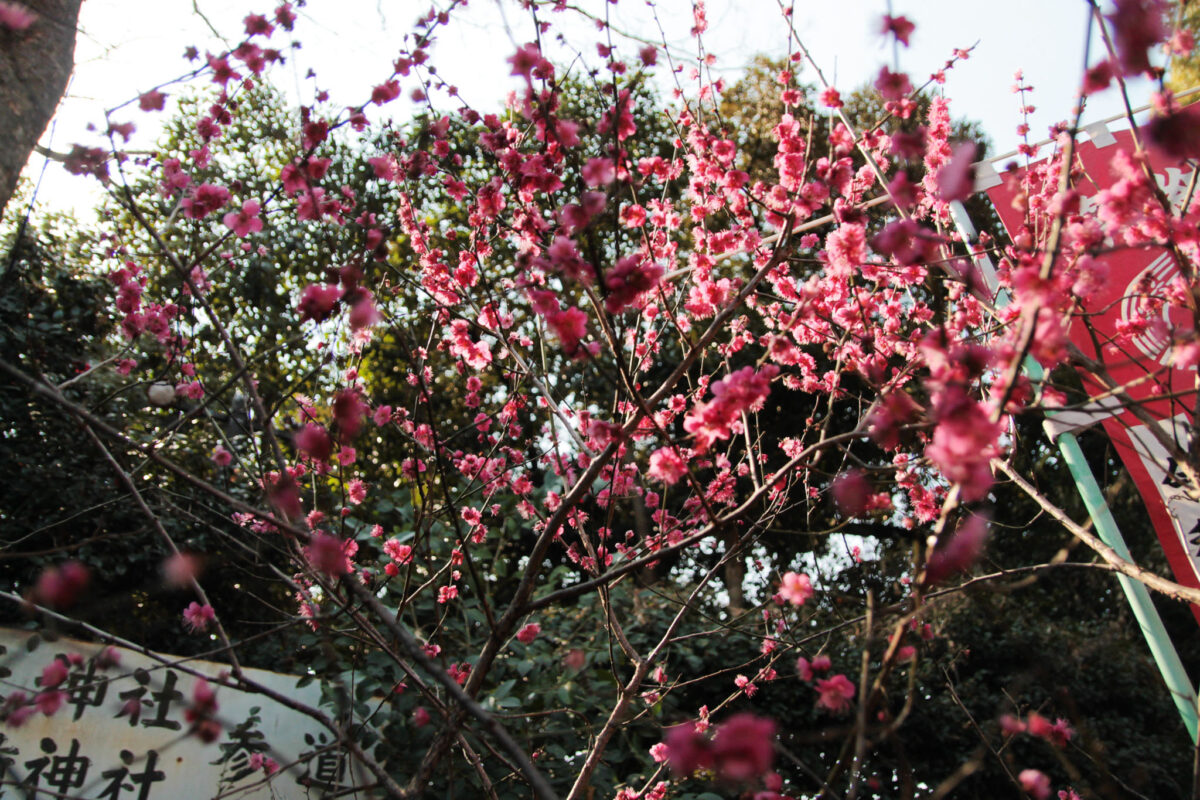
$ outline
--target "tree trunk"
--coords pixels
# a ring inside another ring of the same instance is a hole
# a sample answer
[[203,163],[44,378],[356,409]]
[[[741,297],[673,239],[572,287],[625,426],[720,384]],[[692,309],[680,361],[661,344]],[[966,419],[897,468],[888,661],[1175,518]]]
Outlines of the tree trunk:
[[[729,598],[729,611],[731,618],[741,615],[746,609],[746,603],[744,585],[746,570],[744,554],[738,553],[727,560],[724,566],[724,580]],[[739,537],[735,532],[729,532],[723,538],[727,554],[739,546]]]
[[0,216],[12,196],[18,177],[35,145],[55,111],[72,71],[78,14],[82,0],[26,0],[21,4],[36,14],[36,19],[28,28],[18,31],[0,27]]

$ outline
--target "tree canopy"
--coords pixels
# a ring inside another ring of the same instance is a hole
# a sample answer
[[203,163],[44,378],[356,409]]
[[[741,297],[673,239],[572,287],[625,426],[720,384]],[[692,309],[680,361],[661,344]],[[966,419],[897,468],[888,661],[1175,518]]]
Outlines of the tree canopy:
[[[323,97],[296,108],[272,82],[301,4],[286,3],[245,19],[244,39],[180,81],[138,96],[139,114],[162,111],[168,88],[175,102],[152,151],[126,151],[114,117],[107,148],[75,147],[65,166],[100,183],[108,196],[95,222],[21,212],[32,188],[21,187],[0,228],[1,597],[4,623],[50,643],[37,685],[4,687],[0,717],[13,736],[36,714],[63,721],[67,687],[137,676],[100,652],[89,661],[47,654],[60,634],[142,650],[196,680],[179,735],[254,754],[240,781],[304,771],[307,789],[418,796],[682,798],[887,797],[1190,797],[1194,752],[1113,577],[1118,572],[1148,582],[1187,669],[1196,671],[1196,580],[1174,579],[1119,447],[1097,427],[1078,436],[1132,555],[1097,546],[1065,459],[1041,429],[1047,418],[1112,399],[1147,426],[1164,418],[1160,397],[1193,404],[1196,389],[1174,382],[1196,366],[1196,211],[1154,181],[1160,159],[1194,170],[1189,110],[1165,101],[1132,150],[1112,156],[1115,177],[1089,175],[1075,156],[1079,131],[1066,122],[1044,158],[1000,177],[1022,221],[1009,235],[974,179],[991,146],[938,89],[885,66],[874,83],[841,95],[808,60],[799,30],[794,59],[760,59],[728,86],[697,63],[694,87],[664,99],[652,77],[681,54],[599,25],[598,62],[553,63],[546,38],[516,45],[507,63],[516,90],[503,109],[442,108],[454,97],[429,55],[461,4],[423,16],[401,46],[392,71],[347,108]],[[280,764],[258,717],[226,719],[209,683],[290,704],[323,732],[301,764]],[[1179,44],[1159,3],[1120,3],[1110,17],[1110,78],[1149,72],[1148,50]],[[1113,256],[1130,250],[1172,260],[1176,282],[1135,280],[1121,299],[1125,327],[1105,340],[1098,295]],[[1199,494],[1196,436],[1180,442],[1155,427],[1183,501]],[[246,669],[271,668],[321,686],[320,704],[272,696]],[[24,42],[48,10],[0,1],[0,38]],[[54,788],[21,750],[0,779],[34,793]],[[1135,382],[1110,380],[1149,336],[1165,344]],[[310,779],[320,751],[351,762],[351,785]],[[535,33],[550,37],[564,4],[524,3]],[[427,105],[410,119],[379,119],[403,91]],[[883,28],[897,48],[907,44],[911,22],[888,15]],[[969,240],[953,222],[961,202],[983,233]],[[227,665],[216,679],[188,666],[195,656]],[[139,695],[118,710],[135,726],[144,710]],[[1092,358],[1069,338],[1082,328],[1097,342]],[[693,3],[694,36],[703,43],[705,5]]]

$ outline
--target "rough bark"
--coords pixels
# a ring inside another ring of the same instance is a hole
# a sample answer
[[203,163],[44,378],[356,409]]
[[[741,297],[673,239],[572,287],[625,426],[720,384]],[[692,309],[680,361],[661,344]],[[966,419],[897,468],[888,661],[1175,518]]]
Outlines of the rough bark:
[[38,16],[32,25],[21,32],[0,27],[0,217],[11,198],[20,172],[55,111],[72,73],[78,14],[82,0],[24,0],[23,4]]

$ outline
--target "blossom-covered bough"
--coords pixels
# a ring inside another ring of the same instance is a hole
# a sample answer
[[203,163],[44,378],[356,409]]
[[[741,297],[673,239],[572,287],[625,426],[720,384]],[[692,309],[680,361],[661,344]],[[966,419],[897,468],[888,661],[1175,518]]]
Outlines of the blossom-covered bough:
[[[1192,113],[1163,91],[1154,119],[1113,162],[1120,179],[1085,209],[1079,200],[1075,121],[1062,124],[1048,161],[1004,178],[1025,219],[1013,240],[961,241],[949,206],[974,194],[975,144],[954,142],[947,99],[918,90],[896,62],[880,70],[875,122],[852,116],[792,28],[793,58],[779,66],[769,160],[757,162],[710,75],[704,2],[688,7],[700,59],[616,32],[600,16],[569,68],[550,59],[554,34],[588,11],[560,2],[521,2],[530,36],[507,60],[515,91],[504,110],[465,107],[434,65],[437,36],[466,12],[464,1],[430,9],[358,104],[339,108],[319,92],[268,139],[245,133],[271,114],[268,85],[301,10],[289,3],[245,17],[244,41],[228,52],[207,54],[183,84],[164,83],[110,113],[107,148],[76,146],[66,166],[103,182],[111,201],[99,241],[118,327],[100,367],[72,381],[55,381],[4,355],[0,369],[49,413],[69,415],[145,521],[145,547],[162,554],[168,586],[186,596],[176,626],[207,641],[228,670],[210,683],[262,694],[310,717],[356,768],[322,788],[414,798],[471,786],[490,797],[686,797],[705,789],[765,797],[911,795],[889,755],[921,700],[916,679],[936,608],[972,586],[1055,569],[1063,560],[994,571],[979,568],[1001,474],[1117,569],[1178,600],[1200,601],[1200,591],[1148,571],[1103,545],[1014,465],[1020,421],[1113,396],[1154,431],[1190,497],[1200,495],[1199,436],[1180,442],[1159,427],[1142,394],[1113,380],[1104,357],[1119,361],[1149,327],[1169,342],[1167,356],[1137,380],[1173,391],[1169,372],[1196,368],[1196,219],[1191,196],[1167,198],[1145,155],[1154,146],[1180,163],[1200,156]],[[142,651],[186,674],[191,668],[81,612],[104,565],[66,558],[3,595],[40,626]],[[1089,324],[1088,291],[1104,281],[1102,255],[1133,246],[1167,248],[1180,280],[1133,297],[1129,328],[1088,357],[1070,344],[1068,327]],[[1155,47],[1191,48],[1152,0],[1123,0],[1101,25],[1112,50],[1083,69],[1083,96],[1148,71]],[[831,519],[835,529],[886,530],[849,551],[903,552],[902,566],[853,601],[824,592],[809,538],[779,559],[779,530],[816,538]],[[67,679],[90,665],[52,656],[37,686],[3,690],[7,726],[60,713]],[[322,704],[303,703],[248,676],[266,640],[280,642],[325,689]],[[981,750],[954,773],[917,777],[945,797],[991,753],[1025,793],[1049,797],[1051,779],[1026,763],[1012,767],[980,730]],[[137,113],[157,114],[176,93],[185,124],[153,157],[121,152]],[[70,391],[104,376],[120,393],[135,385],[164,410],[115,417]],[[188,703],[187,732],[209,742],[235,727],[203,678]],[[1034,713],[999,721],[1005,734],[1067,748],[1073,728]],[[252,632],[211,586],[235,572],[269,612]],[[798,705],[823,733],[820,764],[800,758],[785,704]],[[413,123],[386,122],[382,110],[405,93],[425,108]],[[679,91],[666,108],[653,108],[652,74],[674,70]],[[267,740],[251,762],[264,780],[281,767]],[[906,46],[913,23],[888,14],[882,34]],[[998,264],[998,288],[976,266],[985,254]],[[776,709],[753,699],[787,685]],[[3,779],[31,785],[17,763]],[[1031,357],[1046,377],[1021,374]]]

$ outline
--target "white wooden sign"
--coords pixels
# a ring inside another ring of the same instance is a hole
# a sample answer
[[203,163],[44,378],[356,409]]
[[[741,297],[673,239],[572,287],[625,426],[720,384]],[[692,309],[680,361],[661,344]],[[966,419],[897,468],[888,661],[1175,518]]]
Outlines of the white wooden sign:
[[[104,670],[96,659],[103,646],[61,638],[28,651],[29,632],[0,628],[0,692],[10,719],[0,730],[0,799],[67,797],[91,800],[160,800],[222,798],[245,800],[288,800],[332,795],[363,798],[371,794],[349,790],[360,770],[351,768],[330,732],[311,718],[261,696],[212,685],[218,705],[213,718],[221,727],[215,742],[203,743],[188,716],[199,677],[129,650],[116,649],[119,664]],[[311,707],[319,706],[320,688],[315,682],[297,689],[298,676],[246,668],[247,678]],[[57,658],[70,670],[60,687],[62,704],[53,715],[29,711],[29,703],[45,690],[40,684],[43,669]],[[168,662],[216,679],[229,665],[168,657]],[[23,693],[28,701],[13,725],[14,693]],[[268,775],[271,760],[279,771]]]

